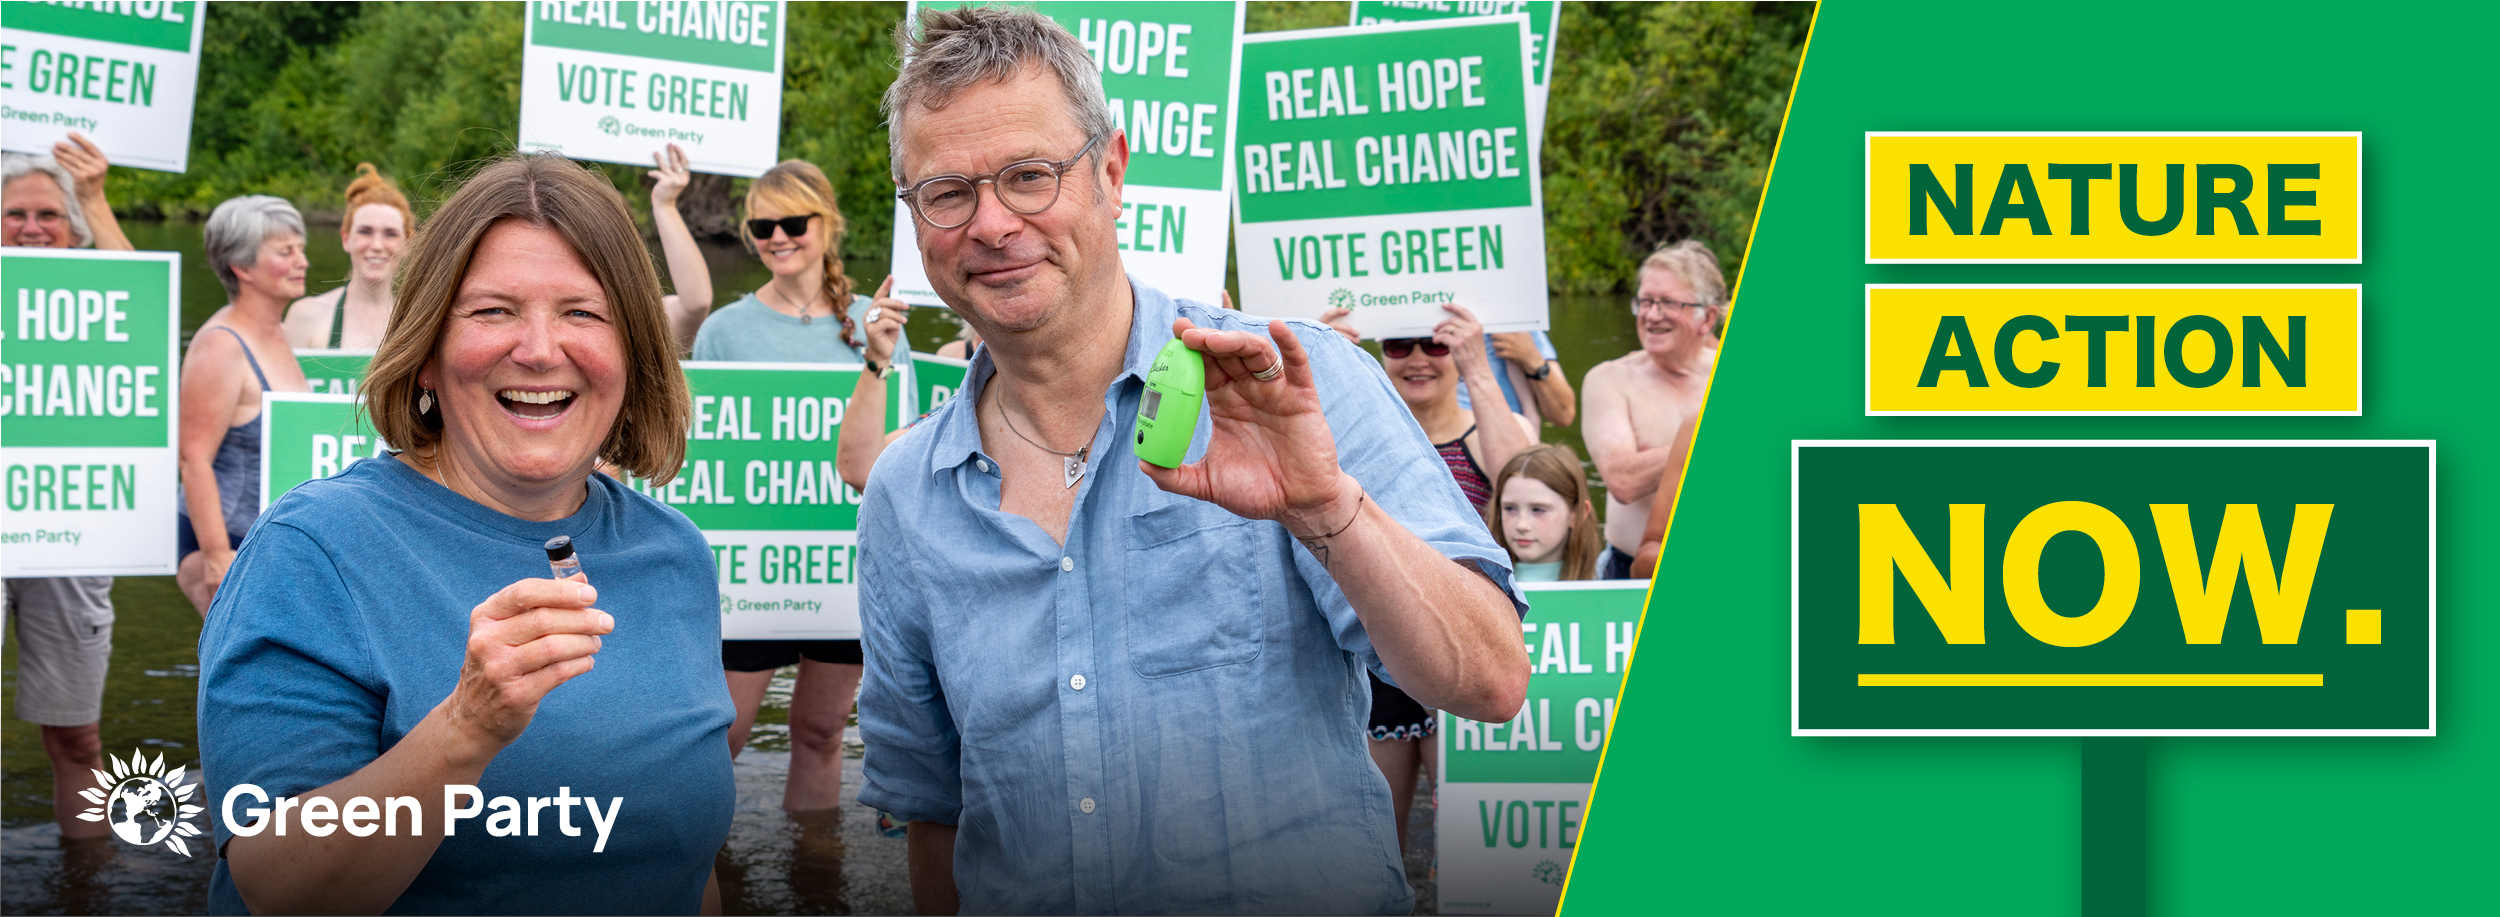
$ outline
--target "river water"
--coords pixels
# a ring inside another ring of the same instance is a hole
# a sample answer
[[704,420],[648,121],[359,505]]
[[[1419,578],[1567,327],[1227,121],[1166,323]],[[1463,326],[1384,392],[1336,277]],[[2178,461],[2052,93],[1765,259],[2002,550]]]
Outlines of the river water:
[[[902,840],[880,835],[872,813],[855,805],[861,750],[852,731],[841,809],[795,815],[779,810],[780,785],[788,760],[787,704],[795,667],[777,676],[748,748],[738,760],[739,805],[728,846],[718,858],[728,914],[898,914],[911,912]],[[112,840],[63,848],[53,821],[49,769],[35,725],[0,715],[0,914],[202,913],[212,861],[207,855],[184,857],[159,847],[133,848]],[[195,721],[199,619],[169,577],[120,578],[114,590],[117,619],[101,729],[107,754],[162,756],[165,767],[198,767]],[[1551,307],[1552,338],[1575,387],[1589,367],[1635,349],[1637,338],[1619,297],[1556,296]],[[227,298],[207,266],[198,222],[124,223],[138,248],[182,252],[182,324],[186,340]],[[1409,875],[1419,891],[1418,913],[1433,913],[1433,796],[1425,786],[1410,817]],[[734,244],[705,246],[720,303],[729,301],[770,279],[761,264]],[[349,258],[333,240],[336,226],[314,226],[308,292],[319,293],[344,283]],[[960,324],[942,309],[915,309],[906,333],[923,353],[954,337]],[[18,666],[15,640],[0,651],[0,706],[14,705]],[[855,262],[845,266],[857,285],[870,290],[885,275],[883,263]],[[1545,438],[1587,454],[1577,427],[1547,427]]]

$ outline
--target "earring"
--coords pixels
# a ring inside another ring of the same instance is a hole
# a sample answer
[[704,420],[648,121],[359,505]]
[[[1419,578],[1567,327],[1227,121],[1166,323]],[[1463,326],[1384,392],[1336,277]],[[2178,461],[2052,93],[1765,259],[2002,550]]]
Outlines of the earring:
[[423,415],[431,411],[433,404],[433,395],[430,389],[422,389],[420,398],[417,407],[419,414]]

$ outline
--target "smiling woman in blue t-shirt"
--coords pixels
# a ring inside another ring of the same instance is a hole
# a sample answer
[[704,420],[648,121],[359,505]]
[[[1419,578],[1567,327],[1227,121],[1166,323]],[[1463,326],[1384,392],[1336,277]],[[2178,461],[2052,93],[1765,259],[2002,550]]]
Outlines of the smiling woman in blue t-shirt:
[[[278,816],[220,815],[210,910],[222,913],[598,913],[718,911],[710,867],[726,836],[735,795],[724,735],[733,714],[714,660],[720,632],[713,564],[701,533],[681,515],[592,470],[600,460],[658,483],[680,468],[688,407],[656,281],[624,203],[604,179],[558,157],[512,157],[490,164],[461,188],[416,238],[396,311],[363,388],[378,432],[405,450],[294,489],[270,509],[228,573],[202,634],[199,727],[211,807],[247,782],[271,797],[325,797],[351,815],[358,799],[414,798],[423,814],[393,833],[315,825],[277,805]],[[551,579],[543,543],[569,536],[590,582]],[[447,806],[479,813],[454,823]]]

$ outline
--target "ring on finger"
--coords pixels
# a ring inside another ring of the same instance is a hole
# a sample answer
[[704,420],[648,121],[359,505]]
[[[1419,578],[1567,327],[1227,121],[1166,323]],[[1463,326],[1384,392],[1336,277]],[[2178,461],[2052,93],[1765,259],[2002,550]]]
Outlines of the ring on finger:
[[1259,381],[1264,382],[1273,381],[1281,375],[1281,361],[1272,362],[1268,367],[1253,372],[1253,377]]
[[882,315],[882,311],[881,307],[872,307],[866,314],[864,318],[865,322],[872,324],[878,321]]

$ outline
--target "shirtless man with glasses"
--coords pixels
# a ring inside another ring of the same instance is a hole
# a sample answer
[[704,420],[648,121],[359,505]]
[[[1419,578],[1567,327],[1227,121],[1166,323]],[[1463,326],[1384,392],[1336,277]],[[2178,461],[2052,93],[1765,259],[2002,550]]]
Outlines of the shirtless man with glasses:
[[1601,578],[1628,579],[1652,512],[1671,507],[1714,362],[1725,311],[1726,287],[1715,256],[1701,241],[1687,240],[1659,250],[1643,262],[1632,310],[1642,349],[1590,369],[1583,383],[1583,434],[1607,491],[1604,531],[1608,548],[1600,563]]

